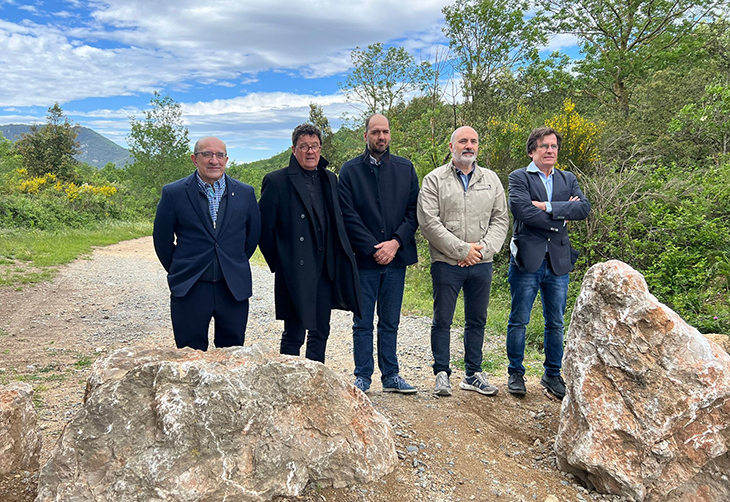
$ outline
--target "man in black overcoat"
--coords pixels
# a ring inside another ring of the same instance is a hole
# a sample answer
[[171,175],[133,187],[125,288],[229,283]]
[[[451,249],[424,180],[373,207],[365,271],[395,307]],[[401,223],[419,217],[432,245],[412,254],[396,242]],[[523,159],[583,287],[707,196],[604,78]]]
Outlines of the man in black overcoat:
[[281,354],[298,355],[306,337],[307,342],[305,356],[309,359],[324,362],[329,330],[331,308],[345,309],[360,315],[361,300],[357,267],[344,225],[337,192],[337,176],[326,169],[328,163],[321,155],[321,131],[311,124],[303,124],[296,127],[292,135],[292,153],[289,166],[266,175],[263,180],[259,207],[262,214],[262,232],[259,246],[275,278],[276,318],[285,320],[280,349]]

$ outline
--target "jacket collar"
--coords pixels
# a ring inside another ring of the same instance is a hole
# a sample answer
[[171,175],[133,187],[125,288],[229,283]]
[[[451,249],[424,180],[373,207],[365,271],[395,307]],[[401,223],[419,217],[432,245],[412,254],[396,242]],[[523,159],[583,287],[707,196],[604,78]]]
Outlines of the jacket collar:
[[[298,162],[295,157],[293,153],[290,155],[290,159],[287,171],[290,176],[295,173],[299,173],[299,170],[303,169]],[[324,157],[320,157],[319,163],[318,164],[317,169],[325,169],[330,164]]]
[[[444,170],[443,169],[442,178],[446,178],[450,176],[457,176],[460,171],[454,164],[451,160],[446,166],[449,168]],[[475,161],[474,168],[472,172],[472,178],[475,182],[479,180],[484,176],[483,172]]]
[[[363,163],[370,164],[370,159],[371,153],[366,145],[364,154],[360,157]],[[381,157],[381,163],[386,164],[390,162],[390,152],[388,147]]]

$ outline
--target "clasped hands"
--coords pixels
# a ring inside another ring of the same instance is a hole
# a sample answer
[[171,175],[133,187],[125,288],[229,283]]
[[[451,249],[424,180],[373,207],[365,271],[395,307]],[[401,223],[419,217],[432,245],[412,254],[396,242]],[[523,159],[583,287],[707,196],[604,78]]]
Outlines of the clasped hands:
[[476,264],[480,262],[483,257],[481,251],[484,247],[483,245],[479,245],[475,243],[470,243],[470,249],[467,255],[464,259],[457,262],[457,265],[461,267],[468,267]]
[[390,263],[394,258],[400,246],[399,242],[395,239],[390,239],[392,240],[382,242],[374,246],[376,250],[373,256],[376,262],[380,265],[386,265]]

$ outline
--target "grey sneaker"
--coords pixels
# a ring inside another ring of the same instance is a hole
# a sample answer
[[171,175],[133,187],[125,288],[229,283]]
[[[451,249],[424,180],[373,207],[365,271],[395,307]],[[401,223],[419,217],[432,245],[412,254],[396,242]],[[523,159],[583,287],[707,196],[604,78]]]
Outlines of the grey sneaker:
[[395,375],[394,377],[386,379],[383,383],[383,392],[395,392],[405,394],[412,394],[417,392],[416,388],[410,385],[399,375]]
[[452,392],[449,380],[449,375],[444,371],[440,371],[436,376],[436,380],[435,384],[434,393],[439,396],[451,396]]
[[477,372],[470,376],[465,376],[460,384],[460,388],[463,390],[475,391],[481,394],[491,396],[498,394],[498,388],[488,382],[486,375],[481,372]]
[[524,375],[520,373],[514,373],[510,375],[508,381],[508,392],[514,395],[521,396],[526,395],[526,388],[524,380]]
[[367,394],[369,392],[370,386],[363,378],[359,377],[357,377],[354,383],[354,386],[363,392]]
[[548,376],[544,374],[541,379],[540,383],[548,392],[560,400],[564,399],[565,393],[565,383],[561,375],[553,376]]

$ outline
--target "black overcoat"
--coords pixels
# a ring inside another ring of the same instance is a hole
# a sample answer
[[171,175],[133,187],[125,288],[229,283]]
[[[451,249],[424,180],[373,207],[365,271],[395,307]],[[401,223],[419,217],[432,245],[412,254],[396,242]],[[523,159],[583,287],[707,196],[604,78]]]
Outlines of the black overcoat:
[[[291,155],[289,166],[266,175],[263,179],[259,206],[262,217],[262,229],[259,246],[271,271],[275,273],[275,292],[276,318],[286,320],[300,319],[307,330],[316,329],[316,291],[318,279],[318,251],[315,229],[316,218],[311,198],[303,177],[302,169],[295,157]],[[327,161],[321,157],[318,167],[321,171],[324,202],[335,223],[330,230],[336,233],[333,237],[334,246],[335,272],[333,292],[333,308],[348,310],[360,316],[361,300],[358,273],[354,255],[348,239],[337,194],[337,176],[326,169]]]

